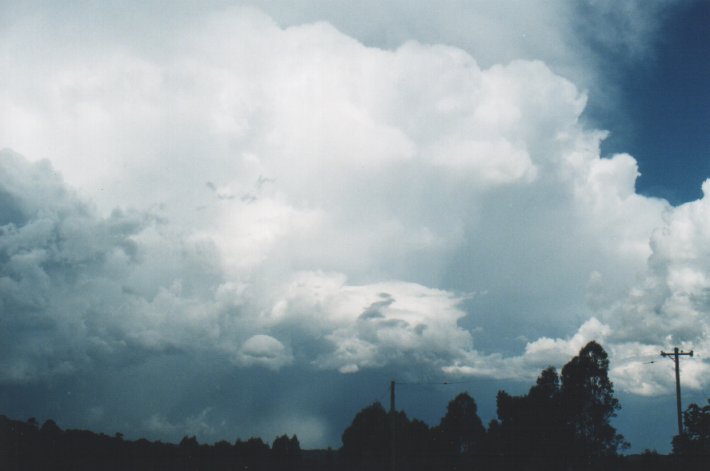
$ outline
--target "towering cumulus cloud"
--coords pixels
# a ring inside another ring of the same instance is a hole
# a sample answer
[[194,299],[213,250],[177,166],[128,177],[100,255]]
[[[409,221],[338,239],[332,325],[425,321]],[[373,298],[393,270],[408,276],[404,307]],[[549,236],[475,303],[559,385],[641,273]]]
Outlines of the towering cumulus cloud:
[[[587,96],[542,62],[517,60],[484,67],[460,48],[409,41],[389,51],[366,46],[323,22],[283,28],[255,9],[236,9],[194,18],[174,42],[160,51],[110,43],[105,47],[59,41],[49,58],[30,53],[37,45],[49,47],[50,38],[42,36],[23,44],[23,25],[3,33],[0,56],[0,88],[0,145],[11,149],[0,152],[0,384],[36,384],[110,369],[127,383],[138,380],[128,372],[171,356],[194,356],[244,374],[288,371],[357,373],[393,366],[403,375],[465,375],[527,380],[548,364],[562,364],[588,340],[599,339],[610,351],[618,387],[644,395],[668,389],[672,377],[639,366],[642,358],[672,344],[709,349],[707,311],[710,288],[708,196],[679,207],[635,193],[637,165],[630,155],[599,156],[604,133],[581,122]],[[145,430],[178,430],[185,417],[167,421],[168,410],[153,410]],[[689,386],[706,385],[707,363],[695,361],[684,374]],[[320,418],[288,416],[289,423],[309,428],[313,443],[320,443]],[[189,415],[201,425],[211,418],[204,406]],[[122,399],[111,393],[101,399],[106,407]]]

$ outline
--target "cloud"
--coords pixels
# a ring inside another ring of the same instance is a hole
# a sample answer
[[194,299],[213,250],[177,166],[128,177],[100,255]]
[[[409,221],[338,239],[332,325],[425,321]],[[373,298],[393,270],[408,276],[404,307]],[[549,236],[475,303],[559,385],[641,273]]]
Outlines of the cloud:
[[[707,223],[709,182],[703,184],[704,195],[702,199],[679,206],[661,208],[662,221],[650,233],[648,246],[617,245],[616,250],[622,249],[628,252],[648,253],[646,266],[638,272],[635,280],[622,290],[612,289],[599,273],[592,273],[587,289],[588,301],[597,316],[584,323],[572,337],[552,339],[544,337],[527,343],[524,354],[519,357],[497,358],[502,367],[498,370],[522,373],[528,369],[523,366],[550,364],[559,366],[585,343],[593,339],[602,342],[609,350],[612,363],[612,377],[621,390],[643,395],[655,395],[672,391],[674,386],[674,376],[656,365],[665,361],[660,358],[660,350],[670,351],[675,346],[700,352],[700,357],[682,364],[683,383],[690,389],[704,389],[707,385],[710,368],[702,352],[708,349],[709,320],[707,314],[710,277],[707,248],[710,228]],[[475,364],[488,361],[474,356],[471,365],[449,367],[447,371],[460,374],[488,374]],[[625,198],[636,199],[636,205],[641,199],[636,195],[626,191]],[[606,181],[611,175],[607,168],[602,173]],[[611,193],[607,190],[600,193],[606,200]],[[623,174],[617,170],[613,176],[617,179]],[[616,188],[627,186],[616,182]],[[616,224],[624,224],[620,218]]]
[[[707,180],[703,185],[704,198],[674,208],[665,213],[664,224],[655,231],[651,237],[652,254],[648,260],[648,268],[640,278],[639,282],[629,290],[627,296],[613,303],[604,313],[604,318],[615,327],[613,341],[619,343],[638,341],[648,344],[661,345],[666,351],[672,346],[679,346],[688,350],[694,348],[702,352],[708,348],[708,293],[710,289],[710,254],[706,248],[710,238],[710,227],[707,223],[710,185]],[[691,388],[701,388],[707,385],[708,364],[700,359],[684,366],[684,379]],[[637,373],[638,378],[634,381],[627,379],[627,387],[632,390],[657,389],[663,386],[667,389],[670,381],[648,383],[645,378]]]
[[292,362],[292,357],[281,342],[271,336],[265,335],[254,335],[245,341],[239,351],[236,360],[237,364],[244,366],[249,366],[256,365],[278,370],[280,368]]
[[[131,237],[149,223],[149,216],[129,212],[115,211],[106,219],[95,219],[89,206],[68,189],[46,161],[31,164],[12,152],[2,151],[0,155],[1,194],[4,218],[0,227],[0,289],[4,323],[3,360],[0,375],[4,381],[30,381],[51,374],[70,374],[86,365],[86,351],[99,352],[112,349],[114,344],[123,340],[112,337],[110,320],[93,311],[95,306],[112,300],[116,287],[112,277],[117,276],[134,263],[137,256],[136,245]],[[80,299],[75,293],[86,293]]]
[[[708,253],[707,198],[678,207],[636,193],[637,162],[626,153],[601,158],[599,147],[607,133],[586,126],[583,117],[588,95],[541,60],[516,59],[494,64],[455,47],[407,41],[390,48],[369,47],[325,22],[282,26],[258,10],[238,8],[197,15],[155,53],[143,46],[106,41],[98,49],[60,35],[57,46],[43,33],[28,40],[37,25],[23,23],[2,33],[0,67],[15,72],[0,77],[0,109],[4,109],[0,144],[18,150],[0,152],[0,300],[2,307],[0,383],[16,385],[80,376],[110,366],[130,378],[130,369],[183,356],[209,358],[199,365],[224,363],[244,375],[338,372],[356,374],[392,367],[403,375],[451,374],[520,379],[532,377],[549,364],[561,365],[588,340],[602,340],[611,353],[617,386],[646,395],[669,388],[670,382],[639,360],[672,343],[699,350],[707,345]],[[141,427],[163,433],[186,428],[186,417],[173,418],[163,409],[151,413]],[[707,363],[697,360],[688,369],[689,387],[703,387]],[[209,409],[192,405],[193,428],[211,422]],[[314,438],[326,434],[314,411],[304,429]],[[56,53],[50,62],[34,52],[39,45]]]
[[[417,360],[436,364],[465,357],[476,345],[466,330],[479,328],[460,308],[462,293],[486,292],[489,298],[556,295],[562,302],[553,308],[544,301],[529,308],[518,327],[547,318],[565,321],[568,330],[592,310],[569,317],[565,310],[579,305],[591,272],[596,275],[598,291],[631,280],[650,254],[648,239],[666,205],[634,194],[635,160],[625,155],[600,160],[597,147],[604,134],[580,126],[587,97],[541,62],[516,61],[483,69],[462,49],[409,42],[392,51],[366,47],[323,22],[283,29],[257,10],[237,9],[198,18],[168,57],[156,61],[121,49],[96,58],[91,50],[79,49],[73,61],[53,67],[45,79],[27,78],[48,100],[30,100],[17,91],[29,83],[10,80],[5,100],[28,115],[42,141],[22,139],[23,133],[5,132],[4,139],[38,155],[52,154],[52,160],[70,182],[97,202],[99,208],[91,211],[79,195],[67,205],[82,206],[90,223],[67,239],[75,250],[90,248],[85,239],[126,257],[105,268],[100,257],[91,286],[97,302],[82,309],[112,328],[119,341],[153,351],[199,347],[202,341],[236,355],[238,364],[283,367],[292,361],[278,331],[280,323],[291,323],[305,311],[322,311],[322,328],[299,328],[299,335],[316,337],[322,350],[299,360],[346,371],[378,366],[417,351]],[[18,254],[12,263],[26,271],[41,265],[48,239],[30,239],[27,223],[19,240],[36,240],[37,251]],[[376,312],[383,317],[360,317],[384,295],[393,303]],[[114,206],[140,208],[127,214],[141,222],[126,226],[122,210],[102,216]],[[96,231],[111,223],[126,230],[121,239]],[[81,257],[95,257],[80,251],[66,268],[80,272]],[[8,52],[5,59],[11,67],[22,52]],[[48,276],[48,296],[56,292],[55,279]],[[458,260],[468,260],[475,272],[457,266]],[[30,184],[15,191],[29,198]],[[69,109],[74,110],[59,122],[53,118]],[[36,204],[55,198],[41,194]],[[56,192],[72,193],[55,182]],[[292,312],[292,303],[308,306]],[[66,224],[59,214],[53,225]],[[318,289],[323,299],[310,299]]]
[[324,340],[321,353],[311,361],[317,368],[335,368],[344,373],[354,373],[364,367],[376,367],[391,363],[402,364],[428,363],[439,364],[472,348],[470,334],[457,325],[457,321],[466,314],[458,307],[462,299],[445,291],[428,288],[414,283],[396,282],[384,282],[358,286],[348,285],[344,275],[305,272],[298,274],[286,289],[286,295],[278,301],[270,315],[271,322],[277,325],[288,324],[290,329],[304,329],[307,336]]

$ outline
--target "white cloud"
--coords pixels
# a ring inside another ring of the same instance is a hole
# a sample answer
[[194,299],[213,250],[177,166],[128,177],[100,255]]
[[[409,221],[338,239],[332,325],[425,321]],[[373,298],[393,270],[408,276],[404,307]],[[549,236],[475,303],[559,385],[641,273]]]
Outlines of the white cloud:
[[[648,268],[634,287],[630,289],[628,295],[610,306],[603,315],[614,328],[613,342],[623,345],[638,340],[667,350],[673,346],[704,351],[708,346],[709,319],[707,314],[708,296],[710,289],[710,253],[707,249],[710,237],[708,192],[710,185],[707,181],[703,186],[704,194],[703,198],[666,211],[664,224],[655,231],[651,238],[652,253],[648,260]],[[686,365],[687,372],[683,376],[691,388],[706,387],[708,364],[700,359]],[[630,389],[638,389],[645,378],[627,384]],[[665,388],[671,386],[666,379]]]
[[462,299],[445,291],[428,288],[414,283],[396,282],[384,282],[355,286],[346,284],[345,275],[307,272],[301,272],[285,289],[285,296],[277,302],[269,317],[272,324],[287,324],[290,329],[298,329],[313,339],[320,338],[324,340],[323,351],[312,361],[318,368],[335,368],[345,373],[353,373],[365,367],[382,366],[389,363],[405,364],[424,363],[439,364],[452,357],[457,357],[471,348],[471,335],[457,325],[458,320],[466,314],[458,307]]
[[[492,358],[501,364],[497,372],[485,371],[481,364],[491,360],[474,355],[467,365],[457,364],[447,370],[453,373],[500,375],[501,369],[511,375],[522,374],[532,365],[540,367],[548,363],[559,367],[588,340],[598,340],[609,349],[613,379],[621,390],[643,395],[652,395],[671,392],[674,387],[674,378],[669,369],[659,368],[661,350],[670,351],[675,345],[687,351],[703,352],[710,347],[708,335],[710,324],[707,311],[710,288],[710,258],[707,249],[710,240],[710,227],[708,223],[708,181],[702,186],[706,195],[701,199],[675,208],[628,192],[629,182],[622,169],[614,168],[615,159],[594,165],[589,182],[593,192],[584,195],[603,207],[589,207],[596,223],[604,227],[607,217],[626,235],[607,250],[621,255],[634,253],[647,260],[646,266],[622,290],[608,285],[598,272],[592,272],[587,289],[590,306],[597,311],[597,317],[585,322],[573,336],[562,339],[541,338],[528,343],[522,357]],[[702,354],[682,363],[682,374],[685,387],[694,390],[707,388],[710,367]],[[649,233],[649,245],[637,245],[620,242],[634,240],[628,236],[636,227],[626,225],[632,209],[643,218],[654,212],[663,219]],[[622,156],[625,166],[635,167],[628,156]],[[605,189],[596,186],[604,180]],[[617,181],[609,186],[612,176]],[[607,226],[605,234],[612,228]]]
[[239,350],[235,361],[242,366],[250,366],[257,365],[277,370],[282,367],[291,363],[293,359],[284,346],[280,341],[270,336],[261,334],[252,336],[245,341]]

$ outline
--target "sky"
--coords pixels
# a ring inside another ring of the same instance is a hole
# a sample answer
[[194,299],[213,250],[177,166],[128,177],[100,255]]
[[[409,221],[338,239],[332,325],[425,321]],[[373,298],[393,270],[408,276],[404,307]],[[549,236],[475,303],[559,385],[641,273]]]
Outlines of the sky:
[[710,398],[710,229],[709,2],[702,0],[452,1],[211,1],[201,2],[0,2],[0,225],[0,413],[15,418],[55,419],[59,425],[171,441],[193,434],[202,442],[297,433],[303,448],[340,446],[340,435],[357,411],[376,400],[387,403],[389,380],[401,381],[396,401],[408,414],[436,425],[450,399],[465,389],[477,400],[484,423],[495,417],[495,392],[524,393],[545,366],[562,367],[587,341],[598,340],[610,354],[610,374],[623,407],[615,423],[637,452],[647,448],[668,451],[676,425],[673,364],[658,353],[677,347],[697,353],[681,363],[684,405]]

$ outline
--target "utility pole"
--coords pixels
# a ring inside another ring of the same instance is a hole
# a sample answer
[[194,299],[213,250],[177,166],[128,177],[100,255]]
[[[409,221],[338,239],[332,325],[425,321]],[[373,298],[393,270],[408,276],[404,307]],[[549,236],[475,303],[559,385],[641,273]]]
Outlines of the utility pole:
[[395,381],[391,381],[390,386],[390,413],[394,414],[396,409],[395,408]]
[[678,432],[679,436],[683,434],[682,410],[681,403],[680,373],[679,370],[679,357],[685,355],[693,357],[693,351],[687,352],[680,351],[676,346],[673,352],[665,352],[661,351],[661,357],[672,357],[674,361],[675,365],[676,390],[677,408]]
[[390,409],[391,435],[391,471],[396,471],[396,419],[395,396],[395,382],[393,379],[390,383]]
[[397,456],[395,446],[396,446],[397,432],[397,411],[394,404],[394,381],[390,381],[390,412],[391,434],[390,441],[390,463],[391,471],[395,471],[397,468]]

